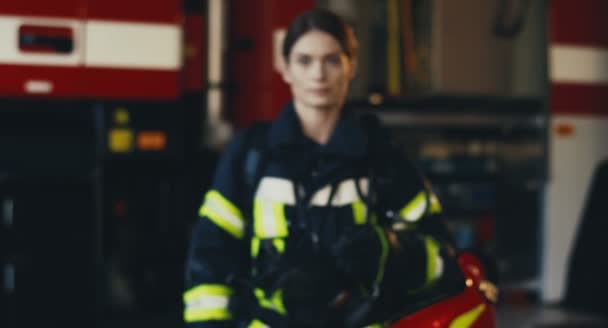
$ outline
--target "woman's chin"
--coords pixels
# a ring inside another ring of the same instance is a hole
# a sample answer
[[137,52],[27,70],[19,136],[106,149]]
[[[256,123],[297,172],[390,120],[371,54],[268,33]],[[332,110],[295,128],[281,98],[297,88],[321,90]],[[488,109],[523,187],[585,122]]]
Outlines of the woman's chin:
[[318,99],[320,100],[315,100],[308,102],[309,106],[316,109],[321,110],[330,110],[336,107],[336,103],[333,101],[328,100],[324,99]]

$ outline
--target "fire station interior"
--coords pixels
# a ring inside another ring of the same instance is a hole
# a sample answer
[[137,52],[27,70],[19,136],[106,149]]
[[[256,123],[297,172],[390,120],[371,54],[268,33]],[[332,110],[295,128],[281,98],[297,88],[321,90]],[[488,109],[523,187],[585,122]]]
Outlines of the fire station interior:
[[496,327],[608,327],[608,260],[602,238],[608,228],[608,35],[605,23],[608,6],[604,0],[432,0],[157,0],[153,1],[83,0],[3,0],[0,4],[0,327],[182,327],[185,256],[192,230],[222,148],[234,134],[258,121],[274,119],[291,94],[277,71],[277,52],[287,24],[301,12],[316,7],[331,9],[352,24],[360,43],[358,72],[348,95],[348,105],[360,112],[377,115],[418,168],[427,176],[443,206],[445,220],[460,249],[477,249],[495,260],[499,275],[500,300],[496,306]]

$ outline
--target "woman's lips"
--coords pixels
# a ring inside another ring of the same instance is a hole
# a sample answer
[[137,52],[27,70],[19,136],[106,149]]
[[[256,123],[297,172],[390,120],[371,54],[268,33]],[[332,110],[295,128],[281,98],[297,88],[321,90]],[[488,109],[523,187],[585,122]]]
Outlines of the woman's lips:
[[320,88],[316,89],[309,89],[309,93],[321,96],[326,95],[329,93],[330,89],[328,88]]

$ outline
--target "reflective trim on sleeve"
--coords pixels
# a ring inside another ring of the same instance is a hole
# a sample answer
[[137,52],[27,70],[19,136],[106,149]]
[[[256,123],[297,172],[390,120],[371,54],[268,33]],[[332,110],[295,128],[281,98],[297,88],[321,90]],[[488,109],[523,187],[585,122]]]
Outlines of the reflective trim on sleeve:
[[443,261],[439,253],[439,245],[433,238],[429,237],[424,238],[427,256],[427,265],[426,284],[433,282],[436,278],[440,276],[443,270]]
[[472,326],[475,322],[481,315],[485,309],[485,304],[481,304],[473,309],[462,314],[455,319],[451,322],[449,328],[468,328]]
[[257,319],[254,319],[248,326],[248,328],[269,328],[271,327],[265,324],[261,321]]
[[230,296],[233,290],[225,285],[217,284],[204,284],[192,288],[185,292],[183,298],[185,302],[189,302],[197,299],[202,296]]
[[355,224],[360,225],[365,224],[366,222],[367,210],[366,206],[364,202],[359,200],[352,203],[353,216]]
[[210,220],[230,234],[239,239],[243,238],[245,225],[243,217],[239,209],[232,203],[215,190],[210,190],[206,195],[204,204],[200,207],[199,214],[201,216],[206,216]]
[[[251,241],[251,257],[253,258],[257,258],[259,254],[261,246],[262,240],[262,239],[255,237],[253,237]],[[286,244],[284,239],[278,238],[272,238],[272,243],[275,249],[281,254],[285,252]]]
[[184,319],[187,322],[214,320],[229,320],[232,318],[231,314],[228,310],[229,298],[232,293],[232,289],[224,285],[212,284],[200,285],[189,290],[184,293],[183,298],[185,304]]
[[374,324],[368,325],[363,328],[383,328],[387,326],[381,323],[376,323]]
[[261,241],[259,238],[253,237],[251,240],[251,257],[256,259],[259,254],[260,247]]
[[212,321],[210,320],[219,321],[224,321],[233,319],[230,313],[227,309],[217,309],[213,310],[201,309],[185,309],[184,312],[184,321],[188,323],[194,322],[205,321]]
[[405,206],[400,210],[400,216],[405,220],[409,222],[415,222],[419,220],[425,213],[427,208],[427,204],[426,193],[425,191],[421,191]]
[[273,295],[269,298],[267,298],[265,292],[261,288],[257,288],[253,291],[258,301],[259,305],[263,308],[271,310],[283,315],[287,313],[287,312],[284,306],[282,296],[284,292],[280,289],[275,291]]
[[429,213],[432,214],[437,214],[442,212],[442,208],[441,204],[435,193],[431,192],[430,195],[430,208]]
[[275,238],[272,242],[276,250],[281,254],[285,252],[285,239]]
[[287,221],[285,215],[285,205],[281,203],[255,199],[254,204],[254,232],[256,237],[261,238],[283,238],[288,236]]

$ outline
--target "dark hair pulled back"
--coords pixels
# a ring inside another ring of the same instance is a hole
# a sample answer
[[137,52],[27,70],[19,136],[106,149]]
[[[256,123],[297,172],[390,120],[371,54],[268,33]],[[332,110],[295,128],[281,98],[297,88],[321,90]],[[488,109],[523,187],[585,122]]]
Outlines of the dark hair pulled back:
[[303,13],[294,19],[288,28],[286,36],[283,43],[282,54],[287,63],[289,60],[289,55],[293,46],[301,36],[310,31],[317,30],[328,33],[334,37],[341,46],[345,54],[350,58],[356,57],[358,48],[357,40],[351,27],[341,18],[337,15],[327,10],[321,9],[313,9]]

